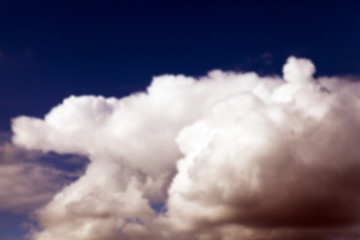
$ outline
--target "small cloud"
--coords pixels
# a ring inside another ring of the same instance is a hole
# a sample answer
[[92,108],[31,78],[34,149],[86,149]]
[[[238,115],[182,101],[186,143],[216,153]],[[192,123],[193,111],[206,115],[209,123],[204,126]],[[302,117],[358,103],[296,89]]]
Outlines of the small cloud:
[[264,53],[260,55],[260,58],[271,58],[272,56],[272,54],[270,53]]
[[274,62],[273,55],[270,53],[263,53],[265,54],[261,54],[260,57],[260,58],[262,62],[265,66],[272,66]]

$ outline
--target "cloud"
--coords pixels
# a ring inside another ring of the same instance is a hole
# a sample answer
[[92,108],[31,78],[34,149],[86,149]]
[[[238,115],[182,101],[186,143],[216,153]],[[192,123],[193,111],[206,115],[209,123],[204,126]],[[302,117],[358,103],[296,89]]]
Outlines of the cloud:
[[0,210],[9,210],[17,212],[22,212],[37,208],[50,200],[54,194],[62,188],[64,183],[58,179],[61,174],[61,172],[51,169],[40,167],[34,164],[5,164],[0,166],[0,187],[1,191],[0,196],[1,199]]
[[[80,178],[57,193],[49,204],[37,212],[41,228],[32,235],[35,240],[56,239],[60,240],[161,239],[299,239],[354,239],[359,236],[360,206],[360,149],[356,146],[360,139],[360,83],[339,77],[321,77],[314,80],[315,67],[310,60],[290,57],[283,68],[283,77],[261,77],[254,73],[239,73],[214,70],[206,76],[197,79],[180,75],[166,75],[155,77],[146,92],[138,93],[120,99],[97,96],[71,96],[55,107],[42,119],[23,116],[14,119],[12,123],[13,141],[17,146],[46,152],[54,151],[60,154],[76,154],[88,157],[90,161],[85,173]],[[161,212],[155,209],[159,205],[165,204]]]
[[49,165],[40,164],[39,159],[45,155],[43,153],[25,150],[17,147],[8,142],[6,134],[0,133],[0,202],[0,211],[11,211],[17,213],[27,213],[42,206],[51,200],[55,193],[62,189],[65,184],[69,183],[74,175],[54,168]]
[[267,66],[272,66],[274,62],[274,59],[272,54],[270,53],[265,53],[260,55],[260,59],[266,67]]

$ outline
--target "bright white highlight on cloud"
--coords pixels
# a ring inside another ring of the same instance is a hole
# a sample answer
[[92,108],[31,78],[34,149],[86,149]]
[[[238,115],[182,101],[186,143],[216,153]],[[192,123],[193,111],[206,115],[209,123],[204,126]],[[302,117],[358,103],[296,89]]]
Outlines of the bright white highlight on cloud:
[[[261,77],[254,73],[238,73],[216,70],[201,78],[167,75],[155,77],[146,92],[119,99],[93,96],[70,97],[54,108],[42,120],[23,116],[13,120],[12,128],[14,133],[13,141],[16,145],[30,149],[83,155],[89,157],[90,162],[84,175],[55,195],[48,205],[38,212],[38,219],[43,229],[33,233],[33,240],[50,240],[178,239],[182,240],[249,239],[330,239],[337,237],[355,239],[360,218],[360,149],[357,145],[360,141],[360,83],[337,77],[321,77],[314,80],[315,67],[309,60],[290,57],[283,68],[283,77]],[[153,209],[155,204],[164,204],[164,209],[160,212]]]

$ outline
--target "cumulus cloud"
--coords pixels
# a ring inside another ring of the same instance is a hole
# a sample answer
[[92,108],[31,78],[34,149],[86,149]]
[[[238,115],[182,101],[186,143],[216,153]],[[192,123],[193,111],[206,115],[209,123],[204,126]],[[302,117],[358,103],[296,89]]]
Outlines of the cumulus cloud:
[[[239,73],[214,70],[204,77],[196,78],[179,75],[166,75],[155,77],[146,92],[138,93],[120,99],[97,96],[71,96],[55,107],[42,119],[23,116],[14,119],[12,123],[13,141],[16,145],[28,149],[87,156],[90,161],[85,173],[76,181],[60,190],[48,205],[38,211],[38,218],[41,228],[33,233],[33,240],[54,240],[173,239],[354,239],[360,235],[358,228],[360,220],[360,149],[356,146],[360,139],[360,83],[339,77],[324,77],[314,78],[315,67],[310,60],[290,57],[283,68],[283,77],[261,77],[254,73]],[[163,206],[160,210],[154,206]]]

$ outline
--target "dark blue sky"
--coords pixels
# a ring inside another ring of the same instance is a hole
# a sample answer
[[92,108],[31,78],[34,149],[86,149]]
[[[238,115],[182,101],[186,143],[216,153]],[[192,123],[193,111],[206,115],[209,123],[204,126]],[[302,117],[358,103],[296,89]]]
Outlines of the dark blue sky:
[[360,74],[360,2],[326,1],[285,1],[206,1],[125,1],[19,1],[1,1],[0,28],[0,107],[1,111],[0,124],[0,131],[9,131],[11,118],[20,115],[41,116],[69,95],[91,94],[120,97],[135,91],[143,90],[150,82],[152,76],[167,73],[180,73],[190,75],[204,75],[207,71],[215,68],[240,71],[257,71],[263,74],[280,74],[282,65],[290,54],[310,58],[316,64],[319,75]]

